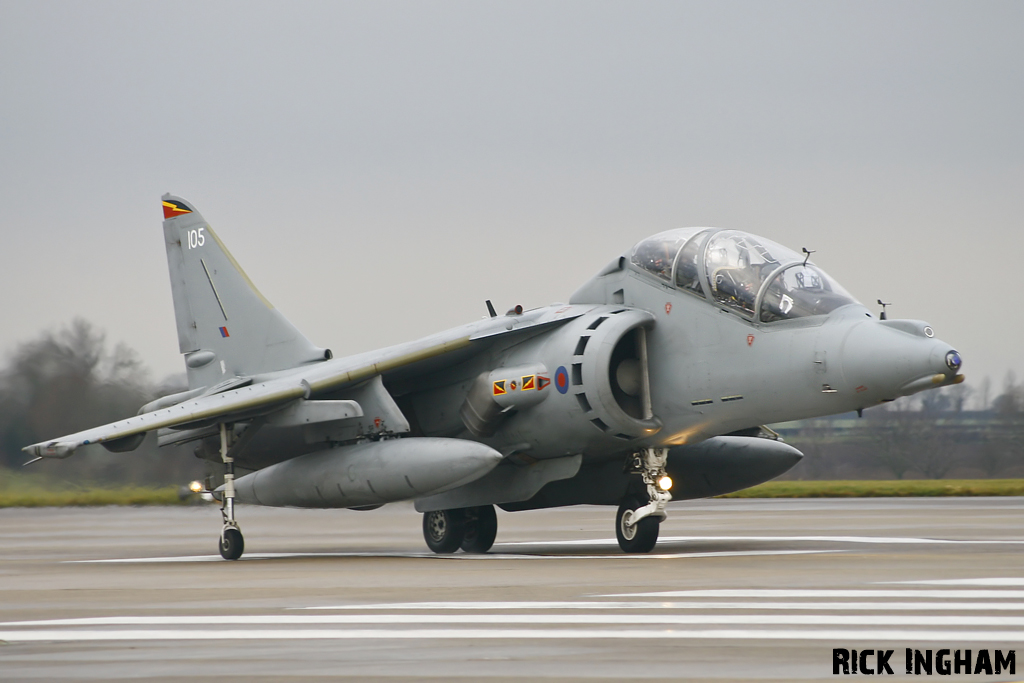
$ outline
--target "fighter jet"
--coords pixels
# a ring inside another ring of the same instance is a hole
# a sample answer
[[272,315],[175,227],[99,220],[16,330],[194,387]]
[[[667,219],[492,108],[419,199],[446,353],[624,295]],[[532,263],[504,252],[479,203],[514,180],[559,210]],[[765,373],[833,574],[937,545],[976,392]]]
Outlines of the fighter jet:
[[961,356],[923,321],[877,318],[803,253],[733,228],[684,228],[655,234],[609,262],[564,303],[525,311],[519,305],[499,316],[488,301],[489,317],[406,344],[343,358],[311,343],[258,291],[209,224],[189,201],[165,194],[163,227],[180,351],[184,357],[189,389],[145,404],[133,417],[24,448],[36,458],[64,458],[93,443],[115,452],[131,451],[153,430],[161,445],[192,443],[198,456],[223,466],[223,483],[209,479],[203,488],[222,502],[221,556],[231,561],[244,553],[235,503],[283,507],[371,509],[395,501],[415,500],[427,545],[436,553],[489,551],[497,534],[496,506],[515,511],[583,504],[618,506],[614,526],[620,547],[627,553],[649,552],[655,546],[667,503],[736,491],[777,477],[803,457],[765,425],[862,409],[925,390],[961,383]]

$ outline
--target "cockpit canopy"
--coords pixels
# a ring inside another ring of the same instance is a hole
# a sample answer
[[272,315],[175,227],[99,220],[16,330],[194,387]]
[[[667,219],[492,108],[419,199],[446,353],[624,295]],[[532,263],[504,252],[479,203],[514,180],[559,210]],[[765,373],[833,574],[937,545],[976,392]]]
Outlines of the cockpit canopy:
[[788,248],[763,238],[739,231],[708,228],[685,228],[663,232],[638,243],[631,253],[631,264],[680,289],[724,305],[745,317],[766,323],[827,313],[841,306],[857,302],[849,293],[821,270]]

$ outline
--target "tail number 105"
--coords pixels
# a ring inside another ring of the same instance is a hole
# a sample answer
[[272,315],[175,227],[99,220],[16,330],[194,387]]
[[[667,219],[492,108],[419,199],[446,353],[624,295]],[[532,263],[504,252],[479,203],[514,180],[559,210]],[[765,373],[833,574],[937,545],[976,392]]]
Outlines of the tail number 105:
[[187,231],[188,248],[191,249],[197,248],[203,246],[205,242],[205,237],[203,233],[206,228],[200,228],[197,230],[191,230]]

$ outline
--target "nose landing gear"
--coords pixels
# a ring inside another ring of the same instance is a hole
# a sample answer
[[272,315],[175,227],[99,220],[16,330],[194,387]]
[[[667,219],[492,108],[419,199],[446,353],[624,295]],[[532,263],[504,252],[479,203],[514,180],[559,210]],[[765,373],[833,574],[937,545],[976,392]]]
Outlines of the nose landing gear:
[[657,541],[661,521],[667,517],[666,506],[672,497],[668,490],[671,481],[666,475],[666,467],[668,454],[668,448],[646,448],[634,455],[631,470],[640,474],[646,487],[648,503],[642,505],[636,496],[627,496],[621,503],[616,516],[616,535],[619,546],[625,553],[646,553],[653,549]]
[[619,507],[616,518],[616,535],[619,546],[625,553],[646,553],[651,551],[656,544],[659,533],[661,519],[653,516],[649,516],[633,521],[642,504],[635,498],[630,497],[623,500]]

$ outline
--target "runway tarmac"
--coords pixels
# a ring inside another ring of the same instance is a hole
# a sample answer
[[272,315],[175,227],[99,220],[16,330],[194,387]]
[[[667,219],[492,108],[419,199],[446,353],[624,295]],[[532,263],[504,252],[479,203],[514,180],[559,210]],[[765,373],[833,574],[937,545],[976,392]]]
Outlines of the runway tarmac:
[[[369,512],[280,510],[242,506],[238,510],[247,550],[240,562],[223,562],[215,552],[220,516],[216,507],[0,509],[0,681],[216,678],[220,681],[346,678],[375,681],[760,680],[833,680],[833,648],[895,650],[889,662],[896,675],[904,675],[904,648],[1007,651],[1024,644],[1024,500],[1017,498],[946,498],[942,499],[716,500],[673,503],[653,554],[624,556],[613,539],[614,508],[586,507],[499,514],[498,542],[487,555],[433,556],[422,541],[420,516],[407,503]],[[1023,672],[967,676],[970,681],[1021,680]]]

